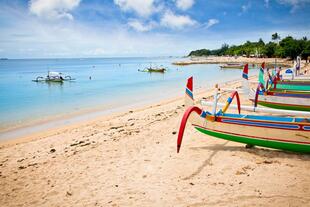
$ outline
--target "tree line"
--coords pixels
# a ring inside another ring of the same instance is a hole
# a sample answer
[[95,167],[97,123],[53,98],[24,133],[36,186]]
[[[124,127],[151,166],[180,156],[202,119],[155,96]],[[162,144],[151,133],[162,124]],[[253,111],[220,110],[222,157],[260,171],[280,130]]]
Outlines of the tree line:
[[285,58],[295,59],[297,56],[301,56],[301,58],[307,60],[310,55],[310,40],[308,40],[306,36],[300,39],[294,39],[291,35],[281,39],[277,32],[272,35],[272,41],[266,43],[260,38],[257,42],[253,42],[247,41],[246,43],[239,45],[233,45],[229,46],[228,44],[224,43],[220,49],[211,50],[207,49],[202,49],[189,52],[189,56],[208,56],[212,55],[221,56],[239,56],[254,57]]

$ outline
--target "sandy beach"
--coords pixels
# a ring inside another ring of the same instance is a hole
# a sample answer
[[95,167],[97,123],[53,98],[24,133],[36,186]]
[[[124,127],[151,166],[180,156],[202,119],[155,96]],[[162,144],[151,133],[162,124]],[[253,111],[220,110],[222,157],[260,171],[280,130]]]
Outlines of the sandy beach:
[[[176,145],[177,133],[181,118],[184,112],[183,97],[167,101],[138,109],[133,109],[125,113],[103,117],[98,119],[57,130],[43,132],[21,139],[1,144],[0,153],[0,206],[182,206],[307,206],[310,202],[310,156],[306,155],[261,148],[246,149],[244,145],[207,136],[195,131],[192,126],[187,126],[182,149],[180,153],[176,154]],[[237,88],[241,86],[241,80],[221,84],[221,87]],[[211,100],[213,91],[204,90],[198,93],[197,99],[203,97]],[[224,92],[222,102],[224,102],[230,93]],[[244,96],[241,103],[249,103]]]
[[[201,64],[210,64],[239,63],[262,64],[261,63],[265,62],[267,66],[268,67],[272,67],[275,63],[275,58],[250,58],[239,56],[235,57],[221,56],[209,56],[207,57],[188,57],[188,59],[180,61],[175,62],[172,64],[183,66],[181,65]],[[290,67],[292,66],[292,61],[288,59],[277,58],[277,64],[281,66],[285,66]]]

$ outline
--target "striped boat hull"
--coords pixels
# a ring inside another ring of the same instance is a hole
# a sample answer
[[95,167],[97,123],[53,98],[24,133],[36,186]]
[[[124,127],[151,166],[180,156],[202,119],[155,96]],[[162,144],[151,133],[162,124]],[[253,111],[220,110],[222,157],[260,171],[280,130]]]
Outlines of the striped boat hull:
[[244,136],[245,135],[234,134],[227,132],[218,131],[198,126],[194,126],[198,131],[211,136],[231,141],[247,144],[265,147],[270,148],[285,150],[305,153],[309,153],[310,151],[310,144],[302,144],[294,142],[290,142],[280,141],[270,139],[262,138],[256,138]]
[[310,91],[310,81],[299,81],[295,80],[297,81],[281,81],[276,83],[276,88],[278,89],[293,90],[306,91]]
[[[260,94],[258,97],[257,102],[259,105],[272,108],[278,109],[291,110],[306,111],[310,111],[310,99],[306,96],[302,95],[298,96],[299,95],[294,96],[289,94],[286,96],[281,95],[283,94],[278,94],[268,95]],[[255,95],[254,91],[250,91],[249,98],[253,103],[255,99]]]
[[228,117],[231,115],[217,117],[215,121],[198,121],[196,115],[196,121],[192,121],[192,125],[199,131],[205,134],[231,141],[271,148],[293,151],[297,152],[310,153],[310,123],[282,122],[249,119],[245,118],[234,118]]

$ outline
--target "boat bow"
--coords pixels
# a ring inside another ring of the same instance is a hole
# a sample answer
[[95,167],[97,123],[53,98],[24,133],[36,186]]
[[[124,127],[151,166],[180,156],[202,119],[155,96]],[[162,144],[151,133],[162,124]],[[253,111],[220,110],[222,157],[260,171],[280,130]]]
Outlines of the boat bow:
[[187,121],[190,116],[193,112],[197,113],[200,116],[202,113],[202,109],[199,108],[195,106],[192,106],[188,108],[184,114],[182,118],[181,124],[179,130],[177,142],[177,153],[179,153],[182,142],[183,136]]

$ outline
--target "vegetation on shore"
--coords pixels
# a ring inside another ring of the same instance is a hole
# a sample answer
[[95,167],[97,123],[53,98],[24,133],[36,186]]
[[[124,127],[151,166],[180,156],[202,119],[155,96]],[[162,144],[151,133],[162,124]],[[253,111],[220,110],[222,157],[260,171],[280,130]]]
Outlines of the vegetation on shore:
[[300,39],[295,39],[290,36],[284,37],[286,38],[281,39],[278,33],[272,34],[272,41],[266,43],[260,38],[258,42],[253,42],[247,41],[246,43],[239,45],[234,45],[230,46],[226,43],[222,45],[220,49],[211,50],[207,49],[201,49],[189,52],[189,56],[208,56],[212,55],[221,56],[225,55],[232,56],[239,55],[237,56],[256,57],[262,57],[275,58],[273,57],[294,59],[298,56],[301,56],[302,58],[307,60],[310,55],[310,40],[308,40],[306,36]]

